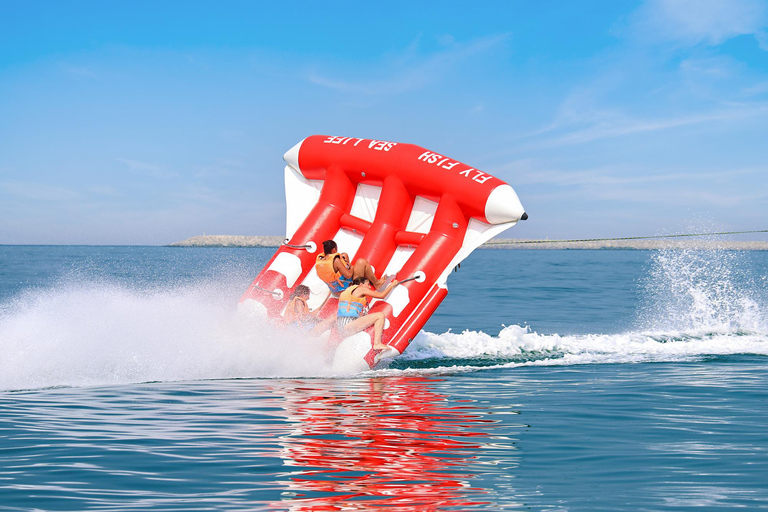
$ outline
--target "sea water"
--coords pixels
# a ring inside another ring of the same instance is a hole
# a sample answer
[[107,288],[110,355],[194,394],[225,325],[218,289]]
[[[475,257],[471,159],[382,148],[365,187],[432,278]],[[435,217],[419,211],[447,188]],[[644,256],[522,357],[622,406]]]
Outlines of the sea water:
[[335,375],[325,366],[321,345],[303,334],[237,320],[236,301],[272,253],[272,249],[126,247],[42,247],[0,246],[0,510],[496,510],[611,511],[768,509],[768,292],[768,252],[685,251],[477,250],[449,280],[449,295],[409,349],[386,368],[355,375]]

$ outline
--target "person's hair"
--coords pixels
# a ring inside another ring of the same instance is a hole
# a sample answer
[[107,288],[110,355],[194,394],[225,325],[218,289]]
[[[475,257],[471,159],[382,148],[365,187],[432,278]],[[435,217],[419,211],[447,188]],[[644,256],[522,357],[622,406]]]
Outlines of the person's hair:
[[333,250],[337,249],[337,244],[332,240],[327,240],[323,242],[323,249],[325,254],[329,254],[333,252]]
[[307,296],[310,294],[310,290],[308,286],[304,285],[298,285],[292,293],[290,298],[293,299],[297,297]]
[[361,276],[354,279],[352,283],[354,285],[360,285],[366,283],[364,282],[368,282],[368,279],[365,277]]

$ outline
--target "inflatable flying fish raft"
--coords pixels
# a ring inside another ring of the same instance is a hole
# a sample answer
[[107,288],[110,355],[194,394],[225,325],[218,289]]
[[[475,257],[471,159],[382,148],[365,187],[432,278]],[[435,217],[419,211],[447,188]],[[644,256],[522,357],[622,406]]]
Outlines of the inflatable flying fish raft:
[[395,357],[405,350],[447,294],[447,279],[452,270],[478,246],[527,217],[516,193],[510,185],[483,171],[416,145],[368,139],[315,135],[303,140],[284,155],[287,214],[286,239],[240,300],[239,309],[274,319],[281,317],[292,291],[302,283],[311,289],[308,307],[321,318],[336,315],[338,300],[315,272],[316,257],[322,252],[322,242],[333,238],[340,252],[348,253],[352,262],[364,257],[374,268],[377,276],[393,276],[399,281],[409,280],[393,288],[385,298],[372,300],[369,312],[384,311],[386,318],[382,339],[391,349],[381,352],[372,350],[372,328],[340,341],[333,355],[334,370],[352,372],[373,368],[385,359]]

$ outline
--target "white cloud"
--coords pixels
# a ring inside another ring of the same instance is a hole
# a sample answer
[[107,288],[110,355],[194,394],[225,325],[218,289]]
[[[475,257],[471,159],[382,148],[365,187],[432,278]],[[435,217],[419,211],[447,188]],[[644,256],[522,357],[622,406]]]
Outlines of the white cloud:
[[675,43],[685,45],[718,45],[732,38],[743,35],[754,35],[763,49],[767,47],[765,28],[768,20],[768,6],[764,0],[649,0],[634,13],[630,20],[630,32],[640,39],[653,42]]

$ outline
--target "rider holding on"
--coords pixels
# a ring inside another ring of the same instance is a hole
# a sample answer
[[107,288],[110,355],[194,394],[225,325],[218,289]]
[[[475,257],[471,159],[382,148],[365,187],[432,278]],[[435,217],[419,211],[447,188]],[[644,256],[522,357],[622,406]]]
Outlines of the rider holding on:
[[333,240],[325,240],[323,244],[323,253],[317,256],[315,267],[319,278],[325,282],[333,293],[337,294],[348,288],[355,278],[364,277],[378,289],[386,281],[386,275],[381,280],[377,280],[372,267],[366,259],[360,258],[355,261],[354,265],[350,265],[349,258],[346,253],[339,253],[337,245]]
[[349,287],[340,294],[337,315],[337,330],[344,337],[348,337],[374,325],[374,331],[373,350],[383,350],[390,347],[380,342],[385,322],[385,315],[382,311],[365,315],[369,300],[376,298],[381,299],[387,296],[394,286],[398,284],[398,280],[394,280],[382,291],[375,290],[367,277],[357,277]]
[[307,303],[310,297],[310,289],[305,285],[298,285],[292,294],[286,307],[283,314],[285,321],[289,324],[302,325],[308,322],[316,323],[311,313]]
[[307,330],[316,335],[317,335],[329,329],[335,319],[333,316],[325,319],[322,319],[313,314],[308,305],[310,297],[310,288],[305,285],[298,285],[291,296],[283,314],[284,321],[287,325]]

